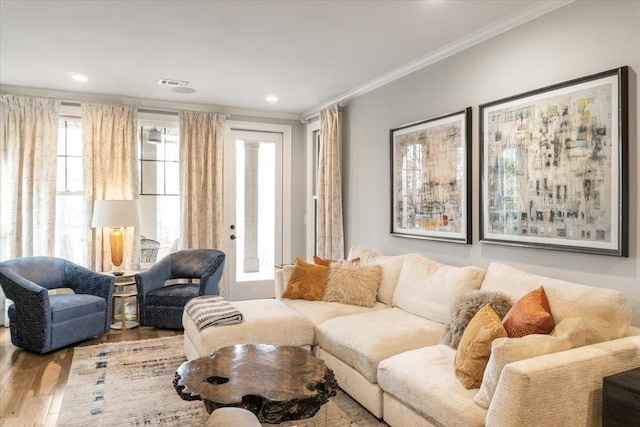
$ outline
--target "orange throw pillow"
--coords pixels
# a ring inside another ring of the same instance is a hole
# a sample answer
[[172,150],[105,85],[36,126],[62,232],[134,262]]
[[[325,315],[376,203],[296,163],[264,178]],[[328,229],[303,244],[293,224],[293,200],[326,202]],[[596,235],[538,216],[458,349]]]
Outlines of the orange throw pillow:
[[332,262],[336,262],[334,260],[330,259],[323,259],[314,255],[313,258],[315,264],[324,266],[329,267]]
[[295,263],[285,290],[282,295],[282,298],[297,299],[302,299],[310,301],[318,301],[322,300],[325,286],[327,282],[329,271],[329,267],[308,263],[296,257]]
[[510,338],[514,338],[521,337],[532,334],[550,334],[553,330],[555,326],[555,322],[551,312],[548,300],[542,286],[524,295],[519,299],[505,316],[502,323]]

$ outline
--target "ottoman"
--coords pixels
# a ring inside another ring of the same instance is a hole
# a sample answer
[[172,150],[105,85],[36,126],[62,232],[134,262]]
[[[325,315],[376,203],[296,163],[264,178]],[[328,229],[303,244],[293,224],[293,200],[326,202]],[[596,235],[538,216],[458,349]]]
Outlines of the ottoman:
[[261,425],[256,416],[251,412],[245,409],[233,407],[227,407],[223,408],[220,408],[212,412],[204,427],[260,427]]
[[312,346],[314,342],[314,324],[298,312],[278,300],[272,299],[262,299],[260,300],[235,301],[231,302],[243,314],[243,321],[239,324],[220,326],[212,326],[199,330],[189,315],[184,311],[182,321],[184,328],[184,346],[186,357],[190,360],[201,357],[207,357],[213,352],[221,348],[238,344],[261,344],[303,346]]

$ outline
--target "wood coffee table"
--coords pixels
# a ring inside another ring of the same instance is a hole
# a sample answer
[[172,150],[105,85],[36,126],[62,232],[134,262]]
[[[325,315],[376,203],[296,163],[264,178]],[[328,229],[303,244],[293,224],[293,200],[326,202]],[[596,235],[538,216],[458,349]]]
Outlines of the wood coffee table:
[[322,405],[328,402],[329,397],[335,396],[338,385],[333,373],[323,361],[312,355],[309,351],[299,347],[245,344],[226,347],[214,352],[210,357],[196,359],[183,363],[176,372],[173,384],[180,397],[185,400],[202,400],[206,409],[209,413],[220,407],[238,407],[250,410],[264,423],[275,423],[312,417],[316,414]]

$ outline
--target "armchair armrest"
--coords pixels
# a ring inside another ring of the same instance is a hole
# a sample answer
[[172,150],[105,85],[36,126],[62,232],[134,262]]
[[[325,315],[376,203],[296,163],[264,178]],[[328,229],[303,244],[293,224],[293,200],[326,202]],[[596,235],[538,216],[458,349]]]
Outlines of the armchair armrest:
[[0,267],[0,278],[3,289],[8,299],[11,299],[17,307],[23,303],[35,304],[34,309],[39,310],[40,307],[44,311],[49,309],[49,301],[47,289],[15,273],[10,269]]
[[114,288],[115,280],[114,276],[96,272],[87,268],[65,260],[64,269],[65,287],[71,288],[76,294],[88,294],[104,298],[110,303]]
[[501,374],[494,397],[488,411],[486,425],[502,427],[532,425],[590,426],[600,424],[602,413],[602,379],[606,376],[640,367],[640,336],[631,336],[520,361],[507,365]]
[[[0,280],[4,291],[7,297],[13,301],[15,308],[15,315],[19,320],[20,327],[28,330],[29,338],[34,342],[43,343],[43,345],[48,346],[51,338],[47,332],[49,328],[50,316],[47,315],[50,311],[50,301],[47,289],[36,284],[18,275],[8,268],[0,267]],[[33,318],[40,319],[44,319],[44,323],[32,322]]]
[[148,270],[135,275],[136,286],[139,297],[140,298],[144,299],[147,293],[153,290],[161,288],[165,285],[165,281],[171,279],[171,266],[169,258],[165,258],[156,263]]
[[209,269],[201,276],[200,281],[199,295],[219,295],[219,283],[223,273],[225,261],[225,255],[221,251]]

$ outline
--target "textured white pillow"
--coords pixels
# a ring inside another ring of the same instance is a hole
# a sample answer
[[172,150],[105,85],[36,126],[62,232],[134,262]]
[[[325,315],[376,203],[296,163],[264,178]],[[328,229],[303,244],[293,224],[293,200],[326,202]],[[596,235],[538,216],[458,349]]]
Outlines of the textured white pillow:
[[475,402],[483,408],[488,408],[494,395],[503,368],[509,363],[579,347],[585,344],[585,330],[583,326],[583,319],[577,318],[567,318],[557,324],[554,330],[550,335],[534,334],[518,338],[498,338],[492,342],[491,354],[484,373],[480,389],[474,398]]
[[349,253],[348,259],[360,258],[360,265],[380,265],[382,268],[382,274],[377,294],[377,300],[388,305],[392,305],[393,294],[397,284],[399,276],[403,266],[404,260],[404,255],[388,256],[380,255],[369,249],[359,246],[352,246]]
[[382,271],[382,267],[378,265],[363,266],[346,263],[332,263],[329,270],[329,273],[323,296],[323,301],[337,302],[345,304],[372,307],[375,305],[377,291],[380,281]]
[[622,292],[610,289],[583,285],[563,280],[528,273],[506,265],[493,262],[488,268],[482,286],[482,290],[491,291],[500,291],[517,300],[527,293],[543,285],[554,319],[557,324],[566,318],[583,318],[585,330],[585,343],[589,344],[621,338],[626,334],[633,312],[633,305],[630,299]]
[[393,296],[393,305],[415,315],[444,324],[449,321],[449,313],[456,300],[468,291],[479,289],[486,270],[474,266],[458,267],[443,264],[419,254],[410,253],[405,256],[404,264]]

